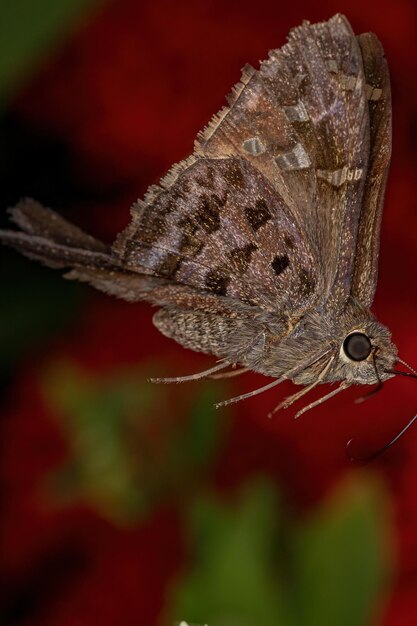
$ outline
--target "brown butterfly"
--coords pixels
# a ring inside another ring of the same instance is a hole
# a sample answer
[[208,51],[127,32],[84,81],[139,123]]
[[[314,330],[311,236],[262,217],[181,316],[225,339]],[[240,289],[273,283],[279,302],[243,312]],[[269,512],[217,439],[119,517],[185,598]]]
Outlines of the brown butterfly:
[[230,366],[242,368],[216,375],[220,377],[252,370],[276,379],[266,386],[220,404],[234,402],[272,388],[287,379],[305,387],[276,407],[288,406],[321,383],[341,383],[334,390],[299,411],[297,416],[354,384],[380,384],[397,373],[393,368],[399,360],[388,329],[377,321],[370,310],[376,288],[380,227],[385,186],[391,153],[391,108],[389,75],[381,44],[373,33],[355,36],[346,18],[338,14],[325,23],[303,25],[290,32],[287,45],[270,53],[258,70],[246,65],[225,106],[198,136],[193,155],[178,164],[131,209],[132,220],[110,248],[30,199],[24,200],[11,210],[11,218],[22,231],[0,231],[0,240],[48,266],[71,269],[65,277],[86,282],[107,293],[129,301],[145,300],[160,307],[153,320],[158,330],[187,348],[217,356],[221,360],[206,372],[162,381],[176,382],[207,377]]

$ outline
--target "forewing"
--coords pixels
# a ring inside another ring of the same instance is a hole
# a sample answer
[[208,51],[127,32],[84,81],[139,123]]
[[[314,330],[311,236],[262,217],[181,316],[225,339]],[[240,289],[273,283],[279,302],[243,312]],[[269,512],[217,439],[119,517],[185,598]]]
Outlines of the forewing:
[[355,264],[352,285],[352,296],[362,304],[367,307],[371,306],[377,283],[380,230],[386,181],[388,172],[391,154],[391,99],[389,73],[382,47],[376,36],[370,33],[359,35],[358,40],[361,49],[366,80],[369,105],[371,148],[367,178],[356,247]]
[[314,299],[319,279],[315,261],[308,244],[277,191],[261,172],[243,158],[230,157],[222,159],[201,158],[187,165],[168,189],[153,193],[146,204],[140,203],[133,212],[133,221],[116,241],[114,252],[124,267],[130,270],[149,274],[220,297],[228,297],[286,317],[291,317],[306,310]]
[[369,150],[369,124],[366,83],[363,71],[361,50],[346,18],[338,15],[327,22],[314,25],[306,23],[292,31],[287,45],[272,52],[258,71],[245,67],[241,82],[234,89],[229,99],[230,107],[221,110],[198,139],[197,154],[218,158],[230,154],[240,154],[265,175],[287,205],[299,227],[303,230],[320,263],[323,285],[320,296],[336,312],[344,306],[349,295],[356,237],[366,176]]
[[391,115],[388,71],[378,39],[370,34],[355,37],[346,19],[339,15],[324,23],[313,25],[306,23],[290,33],[288,44],[271,53],[258,72],[247,66],[228,99],[229,103],[198,137],[194,154],[178,165],[133,208],[131,224],[121,233],[111,249],[31,200],[26,200],[12,211],[12,218],[24,232],[0,231],[0,241],[52,267],[72,269],[67,277],[85,281],[106,292],[131,301],[146,300],[164,308],[155,321],[160,330],[186,346],[238,360],[256,345],[258,352],[250,366],[264,372],[264,348],[287,332],[307,309],[321,304],[337,315],[351,296],[367,307],[371,304],[376,286],[380,219],[391,145]]

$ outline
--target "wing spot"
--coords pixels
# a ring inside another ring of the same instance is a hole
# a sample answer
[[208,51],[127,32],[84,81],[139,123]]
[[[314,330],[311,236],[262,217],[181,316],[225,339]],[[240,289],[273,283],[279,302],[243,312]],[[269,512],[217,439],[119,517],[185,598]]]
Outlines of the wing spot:
[[288,106],[284,108],[285,114],[289,121],[294,122],[294,121],[305,122],[309,120],[309,116],[304,104],[300,99],[297,104],[292,106]]
[[294,81],[297,88],[299,89],[306,78],[308,76],[304,73],[297,73],[294,78]]
[[246,272],[250,264],[252,254],[258,247],[255,243],[250,243],[240,248],[236,248],[229,253],[229,257],[234,267],[234,270],[241,274]]
[[185,179],[182,183],[181,188],[174,188],[170,189],[168,197],[163,199],[163,201],[158,202],[157,209],[151,205],[149,209],[154,212],[157,210],[163,215],[165,216],[177,211],[179,206],[186,198],[187,188],[189,184]]
[[381,98],[382,94],[382,90],[381,88],[373,87],[372,85],[366,84],[365,89],[366,96],[368,100],[373,101],[377,101]]
[[215,232],[220,229],[221,222],[220,217],[220,207],[224,205],[222,201],[215,193],[210,196],[203,194],[201,197],[201,203],[195,214],[195,218],[204,231],[209,234]]
[[292,150],[286,152],[276,157],[275,158],[275,162],[281,169],[286,170],[298,170],[308,168],[310,167],[311,163],[308,155],[301,143],[297,143]]
[[195,233],[198,229],[198,225],[192,216],[188,215],[179,220],[178,225],[180,229],[182,229],[185,234],[190,235],[190,236],[195,234]]
[[246,218],[249,224],[255,232],[270,220],[273,217],[268,208],[267,202],[261,198],[256,201],[254,206],[247,206],[244,210]]
[[153,244],[166,233],[166,224],[164,216],[160,214],[155,216],[151,216],[151,208],[147,207],[144,212],[141,220],[141,224],[139,232],[139,237],[141,241],[148,244]]
[[181,264],[181,258],[178,254],[174,253],[168,253],[156,270],[156,273],[159,275],[169,279],[173,279],[178,271]]
[[339,74],[339,81],[343,90],[352,91],[361,84],[361,78],[355,75],[353,75]]
[[277,255],[271,263],[271,265],[276,275],[277,276],[278,276],[288,267],[290,263],[288,255],[284,254],[285,255]]
[[337,170],[332,171],[328,170],[317,170],[317,176],[322,179],[329,183],[335,187],[339,187],[346,182],[358,181],[362,178],[363,168],[358,168],[352,169],[345,166]]
[[356,75],[350,75],[341,73],[337,63],[334,59],[327,60],[327,66],[330,73],[337,75],[342,89],[349,91],[353,91],[362,84],[361,78]]
[[248,139],[243,142],[242,146],[245,152],[254,156],[258,156],[261,154],[265,153],[266,149],[265,145],[262,142],[258,137],[253,137]]
[[235,159],[231,159],[225,162],[224,167],[223,176],[227,184],[238,190],[242,190],[246,188],[245,177],[241,167]]
[[211,190],[215,190],[215,175],[214,170],[212,166],[208,165],[206,168],[202,168],[202,170],[196,175],[195,179],[196,183],[200,186]]
[[205,285],[208,290],[213,293],[217,295],[225,296],[227,292],[227,287],[230,281],[230,276],[226,274],[220,269],[213,269],[208,272],[205,279]]
[[299,279],[300,291],[302,296],[307,297],[311,295],[315,288],[316,282],[311,273],[311,272],[303,268],[300,271],[299,275]]
[[337,62],[333,59],[329,59],[326,63],[328,68],[331,73],[338,73],[338,67]]
[[283,237],[283,239],[285,247],[289,249],[289,250],[293,250],[295,245],[295,242],[292,236],[287,233],[285,233]]
[[184,256],[193,257],[197,256],[201,251],[204,245],[201,241],[192,235],[184,233],[181,239],[179,249],[179,253]]

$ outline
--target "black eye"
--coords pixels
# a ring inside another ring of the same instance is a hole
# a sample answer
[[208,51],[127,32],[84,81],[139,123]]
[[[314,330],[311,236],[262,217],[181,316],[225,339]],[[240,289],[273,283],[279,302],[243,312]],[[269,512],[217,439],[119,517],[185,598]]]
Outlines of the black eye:
[[345,353],[351,360],[356,361],[361,361],[366,359],[369,355],[371,351],[371,343],[368,337],[362,333],[356,332],[347,336],[343,344],[343,349]]

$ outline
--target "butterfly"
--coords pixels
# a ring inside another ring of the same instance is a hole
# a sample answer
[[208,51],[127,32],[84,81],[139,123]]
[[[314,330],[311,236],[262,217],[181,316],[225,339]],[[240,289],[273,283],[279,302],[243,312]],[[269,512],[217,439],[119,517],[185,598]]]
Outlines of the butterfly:
[[[70,270],[65,277],[88,283],[102,291],[130,302],[144,300],[159,307],[152,321],[161,332],[186,348],[216,356],[219,362],[203,373],[157,380],[167,382],[236,375],[250,370],[275,378],[265,386],[222,403],[226,404],[254,396],[289,379],[303,388],[275,408],[290,405],[321,383],[339,383],[330,392],[300,410],[297,416],[355,384],[376,385],[376,389],[397,373],[416,375],[399,357],[388,330],[370,311],[377,283],[379,236],[385,187],[391,154],[391,108],[389,72],[382,47],[374,33],[355,35],[346,17],[337,14],[325,23],[305,23],[290,32],[286,46],[271,51],[258,70],[245,65],[241,78],[227,98],[228,103],[196,138],[194,154],[177,164],[132,207],[130,223],[110,248],[31,199],[25,199],[11,210],[11,218],[21,231],[0,231],[0,241],[51,267]],[[395,363],[404,363],[410,372],[396,372]]]

